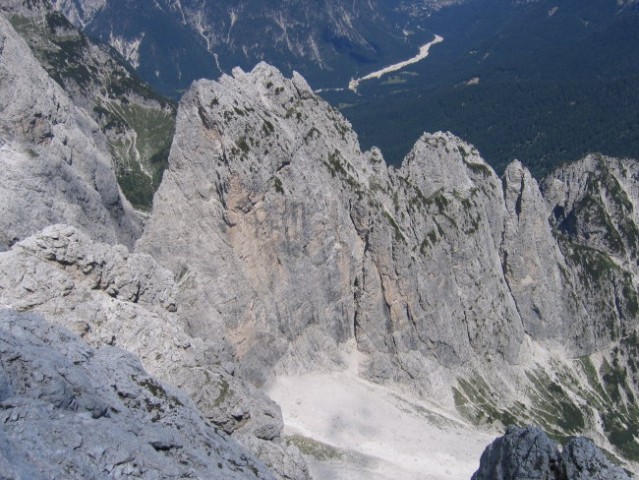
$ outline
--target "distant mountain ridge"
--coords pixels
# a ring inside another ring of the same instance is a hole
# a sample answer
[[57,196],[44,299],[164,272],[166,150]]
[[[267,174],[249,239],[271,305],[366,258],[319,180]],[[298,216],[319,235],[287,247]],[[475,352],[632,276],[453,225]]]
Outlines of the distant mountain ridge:
[[449,4],[453,1],[419,3],[417,10],[411,2],[397,3],[384,0],[346,2],[289,0],[274,7],[258,1],[247,0],[215,2],[201,0],[161,1],[146,6],[129,0],[65,0],[55,2],[57,8],[70,18],[88,34],[110,44],[134,65],[141,77],[165,93],[175,95],[187,88],[193,80],[200,78],[214,78],[236,66],[247,69],[265,59],[289,73],[297,69],[318,83],[334,86],[346,83],[358,70],[399,60],[415,49],[431,34],[421,31],[414,20],[432,11],[433,5]]
[[[635,52],[639,49],[637,3],[633,1],[597,0],[558,2],[551,0],[518,1],[484,0],[446,1],[413,0],[309,4],[299,0],[281,3],[276,10],[260,2],[238,0],[212,3],[203,0],[161,1],[148,6],[128,0],[61,0],[55,5],[88,34],[116,48],[136,69],[138,75],[164,93],[178,99],[196,78],[215,78],[237,66],[249,71],[258,61],[268,61],[288,75],[298,70],[353,122],[365,147],[380,146],[388,162],[398,165],[423,131],[449,130],[479,146],[490,164],[500,172],[517,157],[539,178],[559,164],[597,151],[614,156],[638,156],[637,118],[639,66]],[[420,46],[431,40],[434,33],[446,38],[424,62],[366,85],[356,95],[345,90],[350,80],[414,56]]]

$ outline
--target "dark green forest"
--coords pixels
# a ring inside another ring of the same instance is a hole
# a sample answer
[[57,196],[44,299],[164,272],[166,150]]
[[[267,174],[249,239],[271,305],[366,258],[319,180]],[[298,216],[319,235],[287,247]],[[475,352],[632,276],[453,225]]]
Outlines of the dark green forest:
[[489,163],[499,172],[514,159],[520,159],[538,178],[563,162],[575,160],[590,152],[639,158],[639,6],[620,9],[616,2],[608,0],[568,0],[561,2],[542,0],[528,4],[517,4],[495,0],[472,0],[460,6],[445,9],[428,20],[427,27],[446,39],[434,48],[427,59],[401,72],[362,84],[357,95],[350,92],[335,92],[324,94],[352,123],[364,148],[379,146],[389,164],[399,164],[423,131],[448,130],[476,145]]
[[529,81],[483,84],[448,89],[442,88],[414,98],[409,95],[399,95],[392,99],[392,109],[386,102],[371,102],[356,109],[345,109],[344,113],[353,124],[364,147],[379,146],[388,162],[398,165],[423,131],[448,130],[477,146],[484,157],[499,172],[514,159],[519,159],[530,168],[536,177],[543,176],[560,163],[577,159],[590,152],[599,152],[609,155],[639,158],[639,76],[612,81],[589,81],[570,83],[535,82]]

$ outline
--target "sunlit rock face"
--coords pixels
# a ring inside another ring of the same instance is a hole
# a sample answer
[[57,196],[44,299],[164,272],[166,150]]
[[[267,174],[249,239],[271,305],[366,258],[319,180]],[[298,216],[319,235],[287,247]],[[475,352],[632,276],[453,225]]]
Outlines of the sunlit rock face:
[[120,191],[111,163],[106,139],[99,131],[97,124],[81,109],[75,106],[63,89],[50,77],[35,58],[27,45],[4,17],[0,15],[0,39],[1,45],[0,82],[0,163],[3,173],[0,182],[2,201],[0,248],[6,248],[17,241],[52,223],[66,223],[81,227],[98,240],[131,245],[140,233],[139,220]]
[[[260,385],[273,375],[344,369],[348,361],[347,346],[354,341],[364,358],[359,364],[360,376],[443,401],[476,423],[536,419],[547,401],[576,411],[589,402],[583,392],[561,398],[542,392],[530,397],[521,394],[548,382],[564,385],[563,375],[572,375],[589,390],[582,364],[574,366],[572,359],[592,355],[598,383],[615,356],[626,362],[625,352],[607,350],[635,331],[638,306],[634,285],[633,243],[635,183],[630,174],[633,163],[594,156],[557,171],[539,184],[519,162],[514,162],[499,179],[473,146],[448,133],[423,134],[399,168],[387,167],[379,151],[362,152],[347,120],[315,95],[299,74],[288,79],[272,67],[262,63],[249,73],[237,69],[216,81],[198,81],[181,101],[170,163],[155,199],[154,211],[136,248],[153,256],[177,275],[182,305],[179,315],[191,334],[208,339],[224,331],[243,375]],[[596,428],[590,409],[571,422],[557,420],[558,431],[575,432]],[[583,209],[603,209],[599,218]]]

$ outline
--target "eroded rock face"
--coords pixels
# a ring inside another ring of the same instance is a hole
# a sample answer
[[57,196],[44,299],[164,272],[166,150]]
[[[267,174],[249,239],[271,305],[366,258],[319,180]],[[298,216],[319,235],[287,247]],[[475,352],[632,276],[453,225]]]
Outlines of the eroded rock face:
[[623,480],[632,478],[620,468],[612,464],[591,440],[581,437],[570,439],[561,450],[558,444],[550,439],[539,427],[528,427],[522,428],[510,426],[503,437],[499,438],[486,448],[482,456],[479,470],[472,476],[472,480],[600,480]]
[[503,259],[504,273],[526,331],[532,337],[538,339],[564,339],[568,337],[569,322],[564,319],[579,317],[582,313],[575,304],[571,303],[570,292],[571,285],[567,284],[563,275],[567,268],[564,258],[557,245],[548,221],[549,211],[536,180],[530,174],[519,162],[513,162],[506,170],[502,179],[507,215],[504,227],[501,249]]
[[567,281],[575,287],[582,313],[575,324],[574,342],[580,345],[583,351],[591,351],[629,334],[636,328],[639,305],[637,301],[637,261],[639,250],[638,214],[635,207],[639,198],[639,185],[636,178],[637,162],[633,160],[623,160],[595,155],[590,156],[555,171],[543,181],[541,187],[549,209],[552,213],[550,220],[557,237],[557,242],[568,264]]
[[34,58],[29,48],[4,17],[0,16],[0,167],[3,172],[0,182],[1,209],[0,230],[0,248],[5,249],[17,241],[52,223],[62,222],[82,227],[96,239],[112,243],[131,245],[140,232],[139,221],[120,191],[112,169],[105,137],[100,135],[96,124],[72,103],[60,86],[51,79]]
[[49,320],[81,335],[83,340],[96,348],[106,345],[122,348],[138,356],[149,371],[164,381],[186,392],[207,420],[248,447],[261,452],[260,459],[282,473],[282,478],[303,479],[308,476],[305,464],[295,448],[286,446],[280,437],[283,425],[279,407],[236,375],[237,367],[232,355],[232,350],[222,333],[205,341],[192,337],[186,333],[176,313],[181,307],[172,273],[161,267],[148,255],[131,253],[122,245],[114,246],[95,242],[74,227],[56,224],[18,243],[9,251],[0,253],[0,304],[22,311],[36,311],[45,314]]
[[175,107],[171,101],[160,96],[136,78],[131,69],[111,48],[97,44],[78,30],[60,12],[56,11],[49,0],[36,1],[8,0],[0,4],[0,9],[25,41],[40,64],[53,80],[63,88],[73,103],[98,124],[100,132],[91,132],[96,137],[102,137],[101,142],[109,147],[101,152],[108,156],[110,165],[125,196],[135,207],[146,210],[150,209],[154,189],[159,185],[172,140],[175,111]]
[[[338,113],[325,107],[299,75],[287,82],[274,68],[261,64],[252,75],[237,70],[235,78],[223,77],[219,83],[199,81],[185,97],[179,114],[180,132],[176,137],[169,166],[155,200],[156,206],[145,235],[136,248],[151,254],[181,276],[180,286],[184,309],[180,312],[195,334],[207,336],[214,330],[227,330],[247,370],[257,381],[286,354],[292,368],[340,364],[337,346],[352,337],[355,306],[352,290],[365,245],[352,224],[349,203],[354,194],[340,175],[348,167],[363,182],[371,169],[355,143],[353,134]],[[169,221],[175,228],[163,229]]]
[[[583,274],[582,256],[582,237],[562,235],[560,223],[547,220],[557,210],[551,203],[564,202],[567,213],[576,194],[548,196],[520,163],[514,162],[500,180],[472,146],[448,133],[424,134],[399,169],[387,168],[378,150],[361,153],[355,135],[341,115],[314,95],[301,76],[285,79],[276,69],[261,63],[249,74],[238,69],[216,82],[198,81],[181,103],[173,152],[152,216],[136,248],[149,253],[178,275],[183,308],[180,314],[192,332],[205,338],[221,330],[228,332],[244,373],[259,384],[274,370],[295,371],[319,368],[340,368],[344,363],[342,344],[354,337],[360,350],[368,355],[361,373],[380,381],[401,382],[423,393],[438,394],[457,372],[474,368],[491,373],[527,362],[531,357],[529,341],[561,344],[570,355],[586,355],[614,341],[617,333],[637,322],[631,296],[620,294],[630,288],[628,272],[614,270],[614,282],[601,290]],[[602,305],[615,305],[607,322],[599,321]],[[497,363],[486,369],[486,357]],[[630,179],[625,189],[633,196]]]
[[228,437],[220,433],[206,422],[186,395],[163,384],[145,372],[137,358],[118,348],[103,346],[98,349],[92,348],[67,330],[50,324],[37,314],[19,314],[12,310],[0,309],[0,417],[3,426],[0,438],[0,462],[3,478],[14,479],[66,478],[71,479],[100,478],[181,478],[187,476],[216,479],[274,479],[263,465]]
[[[181,102],[169,168],[155,200],[155,209],[136,248],[148,253],[176,274],[181,304],[178,316],[191,334],[209,339],[225,331],[242,375],[259,385],[274,373],[344,368],[350,360],[348,342],[357,344],[359,374],[380,383],[397,384],[415,394],[437,398],[477,424],[539,421],[554,434],[573,435],[589,430],[630,459],[634,453],[618,441],[620,425],[639,425],[639,413],[617,408],[636,394],[631,377],[639,310],[634,249],[638,187],[632,173],[637,170],[637,162],[591,158],[557,171],[540,186],[519,162],[512,163],[500,179],[472,146],[448,133],[424,134],[399,168],[387,168],[378,149],[362,153],[349,125],[340,114],[316,97],[299,75],[287,80],[275,69],[262,63],[249,73],[238,70],[216,82],[198,81]],[[598,423],[592,400],[607,421]]]

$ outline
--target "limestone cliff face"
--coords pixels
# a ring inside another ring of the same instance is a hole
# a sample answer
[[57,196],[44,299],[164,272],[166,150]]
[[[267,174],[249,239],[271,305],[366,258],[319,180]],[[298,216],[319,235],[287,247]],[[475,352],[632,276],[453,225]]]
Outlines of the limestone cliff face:
[[470,146],[449,135],[439,134],[422,138],[400,171],[388,170],[378,152],[362,153],[347,121],[318,98],[298,75],[287,81],[273,68],[261,63],[250,75],[238,70],[217,82],[198,82],[182,102],[170,165],[155,200],[156,206],[145,233],[136,248],[147,251],[181,276],[182,316],[195,334],[207,337],[222,328],[228,331],[245,371],[258,381],[273,368],[294,370],[340,366],[340,345],[355,336],[361,349],[370,355],[369,375],[380,378],[429,381],[423,362],[452,366],[468,361],[476,353],[496,355],[516,362],[524,331],[501,270],[500,245],[505,212],[499,179]]
[[567,282],[575,286],[574,291],[579,306],[583,314],[574,341],[587,351],[627,335],[635,329],[638,310],[637,295],[637,257],[639,245],[638,217],[635,208],[638,199],[637,162],[632,160],[620,160],[593,155],[558,170],[546,178],[541,186],[547,201],[548,210],[552,212],[550,219],[559,245],[568,263]]
[[[352,186],[343,180],[350,178],[353,184],[365,183],[373,168],[358,150],[353,134],[337,112],[329,108],[313,94],[301,76],[286,82],[274,68],[261,64],[252,75],[236,71],[235,78],[223,77],[219,83],[199,81],[184,98],[178,117],[181,131],[175,138],[169,167],[155,200],[156,205],[146,234],[137,247],[154,255],[181,276],[180,285],[184,303],[183,316],[195,333],[206,336],[221,328],[228,332],[247,368],[259,379],[267,366],[286,356],[292,363],[308,368],[315,364],[339,364],[336,346],[352,337],[355,306],[353,289],[365,245],[352,224],[350,205],[355,197]],[[162,228],[168,220],[174,228]]]
[[[449,134],[423,135],[399,169],[387,168],[377,151],[362,153],[346,120],[314,95],[299,75],[290,80],[263,63],[247,74],[239,70],[217,82],[198,82],[182,101],[170,166],[156,200],[156,208],[138,248],[149,252],[182,277],[183,315],[194,332],[205,337],[220,328],[226,328],[244,366],[259,380],[262,365],[291,369],[340,364],[339,345],[355,336],[360,349],[369,354],[369,375],[392,379],[421,379],[428,383],[423,362],[454,367],[488,354],[513,365],[525,360],[521,349],[525,338],[562,342],[575,354],[590,353],[615,337],[596,325],[601,302],[613,302],[621,284],[601,293],[573,268],[576,261],[569,253],[576,248],[600,248],[602,243],[580,231],[563,235],[570,220],[547,221],[552,212],[575,210],[574,188],[556,200],[545,200],[535,179],[516,161],[500,180],[473,147]],[[629,238],[607,247],[621,262],[634,246]],[[615,325],[634,318],[621,300],[620,311],[611,313]],[[621,201],[613,206],[620,222],[629,206]],[[551,199],[561,186],[545,187]],[[555,208],[548,203],[553,201],[566,204]]]
[[[614,440],[612,417],[601,427],[585,393],[611,380],[611,371],[632,357],[637,320],[635,241],[637,185],[632,175],[637,162],[589,158],[556,172],[540,185],[519,162],[512,163],[500,179],[472,146],[448,133],[424,134],[399,168],[387,168],[379,151],[361,152],[355,135],[341,115],[314,95],[299,75],[287,80],[273,68],[261,63],[249,74],[238,69],[216,82],[198,81],[181,102],[169,167],[155,199],[154,211],[136,248],[152,255],[179,276],[180,317],[191,333],[208,339],[224,331],[244,374],[258,384],[277,371],[295,372],[312,369],[339,368],[346,362],[344,344],[353,339],[366,359],[360,364],[361,375],[448,401],[475,422],[552,421],[542,411],[557,409],[556,432],[597,431]],[[575,378],[566,396],[540,385],[563,385],[566,377]],[[600,408],[612,415],[604,397]],[[629,412],[624,421],[639,421]],[[628,396],[636,388],[626,382]]]
[[[249,74],[238,70],[217,82],[198,82],[182,101],[170,165],[156,199],[155,211],[137,248],[150,253],[182,277],[183,317],[194,332],[205,337],[222,327],[227,330],[244,367],[259,381],[268,366],[291,370],[340,365],[340,345],[355,336],[360,349],[369,354],[368,374],[378,378],[430,381],[423,363],[457,367],[478,355],[494,355],[516,364],[525,329],[503,270],[504,233],[508,212],[500,180],[471,146],[448,134],[424,135],[399,170],[387,169],[378,151],[362,153],[347,121],[317,97],[298,75],[288,81],[274,68],[262,64]],[[546,223],[547,240],[553,245],[549,227]]]
[[3,173],[0,182],[2,205],[0,247],[4,249],[9,245],[52,223],[63,222],[79,226],[91,233],[94,238],[113,243],[118,242],[130,245],[140,232],[139,222],[121,193],[112,169],[105,138],[99,134],[97,126],[89,116],[75,106],[60,86],[51,79],[34,58],[29,48],[4,17],[0,16],[0,163]]
[[568,267],[553,235],[551,226],[548,222],[549,210],[539,188],[537,182],[519,162],[513,162],[506,170],[502,179],[507,216],[505,221],[501,247],[504,274],[522,320],[526,333],[536,339],[563,342],[570,336],[571,325],[564,319],[583,317],[584,311],[571,295],[571,287],[564,275]]

